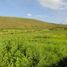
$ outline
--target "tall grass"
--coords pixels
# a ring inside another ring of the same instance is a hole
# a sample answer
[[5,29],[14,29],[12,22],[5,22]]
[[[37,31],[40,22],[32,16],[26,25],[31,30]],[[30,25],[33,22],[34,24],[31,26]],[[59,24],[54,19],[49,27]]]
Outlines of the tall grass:
[[[29,32],[29,30],[25,30],[19,29],[20,30],[14,29],[2,29],[4,30],[0,30],[0,67],[53,67],[57,66],[55,67],[60,67],[61,64],[60,65],[59,62],[61,63],[61,61],[63,61],[63,58],[67,57],[67,30],[62,30],[64,31],[58,30],[57,31],[51,30],[45,30],[47,29],[35,31],[30,30]],[[62,63],[67,63],[65,62],[64,62]],[[66,65],[67,67],[67,64],[65,64]]]

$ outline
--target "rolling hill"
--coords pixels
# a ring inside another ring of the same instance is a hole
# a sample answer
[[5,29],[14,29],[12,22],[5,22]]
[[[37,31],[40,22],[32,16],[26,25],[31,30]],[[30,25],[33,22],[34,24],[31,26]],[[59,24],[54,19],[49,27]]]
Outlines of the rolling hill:
[[54,24],[41,21],[32,19],[19,18],[13,17],[0,17],[0,28],[12,28],[25,29],[53,29],[57,28],[55,29],[60,28],[65,28],[66,30],[67,26],[60,24]]
[[0,17],[0,67],[67,67],[67,27],[66,25],[58,24],[54,24],[45,22],[32,19],[23,18],[9,17]]

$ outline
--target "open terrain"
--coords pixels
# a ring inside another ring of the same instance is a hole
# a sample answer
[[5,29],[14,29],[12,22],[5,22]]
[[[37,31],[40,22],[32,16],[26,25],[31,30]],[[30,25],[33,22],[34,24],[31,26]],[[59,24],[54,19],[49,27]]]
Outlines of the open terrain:
[[20,18],[10,17],[0,17],[0,67],[66,67],[67,65],[67,27],[66,25],[58,24],[54,24],[40,21],[31,19]]

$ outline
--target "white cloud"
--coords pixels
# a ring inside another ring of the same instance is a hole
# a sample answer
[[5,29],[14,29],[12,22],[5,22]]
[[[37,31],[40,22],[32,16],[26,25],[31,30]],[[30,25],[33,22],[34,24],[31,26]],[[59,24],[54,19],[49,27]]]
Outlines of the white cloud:
[[67,18],[64,20],[64,24],[67,24]]
[[48,8],[57,10],[62,9],[66,9],[67,7],[67,2],[66,2],[63,0],[38,0],[38,1],[43,7],[47,7]]
[[33,15],[31,13],[27,13],[27,16],[30,17]]

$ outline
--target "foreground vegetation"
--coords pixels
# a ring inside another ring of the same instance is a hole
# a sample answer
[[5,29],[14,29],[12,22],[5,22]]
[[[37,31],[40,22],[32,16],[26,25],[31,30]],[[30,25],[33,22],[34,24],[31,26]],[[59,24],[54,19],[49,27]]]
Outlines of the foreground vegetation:
[[[38,21],[32,20],[30,20],[26,19],[28,20],[22,19],[23,20],[18,20],[18,18],[11,19],[11,20],[7,25],[7,20],[1,17],[0,26],[0,67],[66,67],[67,65],[67,27],[63,25],[59,25],[44,23],[42,23]],[[23,21],[27,23],[20,22]],[[12,24],[11,22],[12,20]],[[4,24],[5,22],[5,26]],[[19,22],[21,23],[18,23]]]

